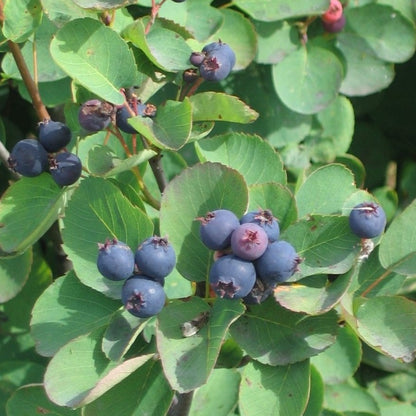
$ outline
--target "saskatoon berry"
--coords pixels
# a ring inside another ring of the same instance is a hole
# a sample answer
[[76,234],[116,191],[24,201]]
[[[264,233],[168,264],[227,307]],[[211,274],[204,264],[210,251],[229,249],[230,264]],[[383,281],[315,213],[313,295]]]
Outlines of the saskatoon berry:
[[58,185],[62,186],[66,186],[74,184],[81,176],[82,168],[82,164],[79,158],[75,154],[67,152],[63,152],[57,154],[50,162],[50,172],[53,178]]
[[10,168],[24,176],[29,177],[34,177],[39,175],[48,169],[48,156],[47,152],[38,140],[34,139],[23,139],[16,143],[12,150],[8,161]]
[[204,60],[206,56],[205,53],[201,52],[192,52],[192,53],[189,59],[191,64],[198,67],[199,66],[201,65]]
[[203,62],[200,66],[200,74],[203,79],[210,81],[220,81],[226,78],[229,74],[231,70],[230,64],[226,57],[220,56],[221,57],[215,56],[208,56]]
[[247,295],[243,298],[243,302],[248,305],[259,304],[266,300],[270,295],[272,293],[272,289],[263,283],[260,279],[256,279],[255,285],[254,286],[248,295]]
[[53,153],[57,152],[67,146],[71,139],[71,131],[66,124],[58,121],[46,120],[39,123],[39,141],[43,146],[49,153]]
[[297,267],[301,260],[298,256],[294,247],[286,241],[281,240],[269,244],[263,255],[254,262],[255,266],[258,278],[259,278],[268,286],[273,287],[277,284],[287,280],[297,271]]
[[123,107],[119,108],[116,113],[116,124],[118,128],[124,132],[132,134],[138,133],[136,129],[135,129],[129,124],[127,120],[132,117],[132,116],[127,108],[123,106]]
[[279,239],[280,232],[280,228],[278,223],[276,219],[270,210],[259,210],[249,212],[239,219],[241,224],[248,223],[254,223],[258,225],[264,229],[267,235],[270,243]]
[[102,275],[110,280],[117,281],[126,279],[132,275],[134,270],[134,254],[130,248],[126,243],[114,239],[112,240],[107,240],[104,244],[100,243],[98,244],[99,250],[97,258],[97,268]]
[[236,228],[232,234],[231,239],[231,247],[234,254],[239,257],[246,260],[254,260],[260,257],[266,249],[268,244],[268,236],[262,227],[254,223],[245,223]]
[[331,33],[337,33],[341,31],[344,27],[346,22],[347,21],[343,13],[342,15],[337,21],[330,23],[323,21],[322,22],[323,27],[326,32]]
[[139,246],[135,253],[135,261],[140,273],[148,276],[162,284],[165,277],[169,275],[174,268],[176,263],[176,255],[172,245],[168,242],[167,238],[164,238],[155,236],[145,239]]
[[339,20],[341,17],[343,13],[343,7],[340,1],[338,0],[330,0],[330,4],[328,9],[327,10],[321,17],[323,22],[328,23],[333,23]]
[[234,52],[230,46],[226,43],[225,43],[221,41],[217,42],[213,42],[205,46],[202,50],[203,53],[208,56],[213,55],[221,55],[227,58],[230,64],[230,68],[231,70],[234,66],[236,61],[236,57]]
[[201,222],[200,229],[200,233],[201,241],[209,248],[213,250],[222,250],[228,247],[231,242],[231,236],[233,232],[240,224],[236,215],[231,211],[223,209],[208,212],[204,217],[196,218]]
[[113,105],[107,102],[103,102],[97,99],[92,99],[82,104],[78,114],[79,123],[84,129],[90,132],[95,132],[100,131],[104,129],[111,123],[112,117],[114,113],[114,109]]
[[352,210],[349,216],[349,224],[353,233],[362,238],[372,238],[380,235],[383,231],[386,225],[386,216],[382,207],[374,202],[363,202],[363,203],[356,205]]
[[166,296],[162,286],[158,283],[150,279],[143,275],[133,275],[124,282],[121,294],[121,299],[127,311],[133,315],[140,318],[145,318],[153,316],[159,313],[162,309],[166,300]]
[[226,255],[221,257],[213,263],[209,275],[209,279],[211,287],[218,296],[222,298],[233,299],[242,298],[248,295],[254,286],[256,279],[256,274],[254,266],[252,262],[240,258],[234,255]]

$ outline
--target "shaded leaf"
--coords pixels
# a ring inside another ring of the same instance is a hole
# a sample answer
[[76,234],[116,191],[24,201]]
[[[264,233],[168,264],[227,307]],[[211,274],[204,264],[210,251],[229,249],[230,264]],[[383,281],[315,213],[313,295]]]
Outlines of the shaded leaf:
[[82,8],[91,9],[96,9],[100,10],[113,9],[129,5],[129,4],[133,4],[137,2],[137,0],[71,0]]
[[0,256],[16,255],[24,252],[44,234],[58,217],[64,205],[65,189],[60,188],[54,181],[49,174],[45,173],[35,178],[22,178],[10,186],[2,196],[0,203]]
[[318,354],[330,346],[335,340],[337,329],[337,314],[332,310],[324,314],[316,316],[308,316],[304,314],[292,312],[282,307],[270,298],[260,305],[253,306],[237,321],[230,328],[231,335],[252,358],[264,364],[275,366],[282,366],[301,361]]
[[242,375],[242,382],[240,387],[239,402],[239,409],[242,416],[250,416],[254,414],[268,416],[303,416],[309,394],[309,390],[310,368],[308,359],[299,363],[275,367],[266,365],[256,362],[250,362],[244,368]]
[[[208,305],[200,298],[194,297],[186,302],[174,302],[166,306],[158,316],[158,324],[156,332],[158,351],[160,355],[165,374],[172,388],[180,392],[188,392],[205,384],[214,366],[229,326],[245,311],[240,301],[234,301],[218,298],[210,311]],[[196,318],[202,312],[209,312],[209,321],[195,334],[186,338],[182,333],[181,325]]]
[[106,296],[81,284],[72,271],[65,276],[61,277],[46,289],[38,299],[32,311],[31,328],[31,333],[36,342],[36,348],[38,353],[44,356],[52,356],[66,343],[80,335],[85,334],[108,323],[115,312],[121,306],[121,302],[107,298]]

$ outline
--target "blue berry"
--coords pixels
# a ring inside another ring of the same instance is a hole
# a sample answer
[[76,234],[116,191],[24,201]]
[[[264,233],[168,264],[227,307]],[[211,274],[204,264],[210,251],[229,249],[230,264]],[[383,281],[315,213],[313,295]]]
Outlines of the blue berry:
[[356,205],[352,210],[349,216],[349,224],[352,232],[362,238],[372,238],[380,235],[383,231],[386,225],[386,216],[382,207],[374,202],[363,202],[363,203]]
[[82,104],[78,114],[78,119],[81,126],[86,130],[90,132],[95,132],[100,131],[106,128],[111,123],[114,112],[114,108],[113,105],[107,102],[103,102],[97,99],[92,99]]
[[266,249],[268,244],[268,237],[264,229],[255,223],[245,223],[236,228],[232,234],[231,239],[231,247],[234,254],[239,257],[246,260],[254,260],[260,257]]
[[204,60],[206,56],[205,53],[201,52],[192,52],[192,53],[189,59],[191,64],[198,67],[199,66],[201,65]]
[[254,262],[258,278],[259,278],[268,286],[272,287],[279,283],[283,282],[289,279],[297,270],[298,265],[301,261],[294,247],[286,241],[280,240],[269,244],[263,255]]
[[39,124],[39,141],[48,152],[53,153],[57,152],[62,149],[70,143],[71,137],[71,131],[67,125],[61,122],[49,120],[45,120]]
[[12,150],[8,161],[10,168],[24,176],[29,177],[34,177],[39,175],[48,169],[48,156],[47,152],[38,140],[34,139],[23,139],[16,143]]
[[231,71],[235,64],[236,59],[233,50],[227,44],[220,41],[211,43],[205,46],[202,51],[206,56],[200,64],[199,67],[201,77],[210,81],[219,81],[225,79]]
[[207,213],[204,217],[196,218],[201,222],[200,229],[200,233],[201,241],[209,248],[213,250],[222,250],[230,246],[232,233],[240,224],[236,215],[231,211],[224,209],[219,209]]
[[125,281],[122,288],[121,297],[122,302],[128,312],[137,317],[141,318],[145,318],[153,316],[159,313],[165,304],[166,296],[162,286],[158,283],[150,279],[143,275],[133,275]]
[[126,279],[132,275],[134,270],[134,254],[130,248],[126,243],[114,239],[112,240],[107,240],[104,244],[100,243],[98,244],[99,250],[97,258],[97,268],[102,275],[110,280],[117,281]]
[[139,246],[135,253],[135,262],[140,273],[150,277],[162,284],[165,277],[169,275],[174,268],[176,263],[176,255],[172,245],[168,242],[167,238],[164,238],[155,236],[145,239]]
[[223,56],[227,58],[230,64],[230,71],[234,66],[236,61],[236,57],[234,52],[230,46],[226,43],[220,41],[218,42],[213,42],[205,46],[202,50],[202,52],[206,54],[207,56],[214,55],[219,55]]
[[267,210],[261,210],[248,212],[244,216],[240,218],[240,224],[249,223],[253,223],[257,224],[264,229],[267,235],[270,242],[277,241],[280,235],[280,228],[278,223],[276,219],[273,215],[271,211],[266,209]]
[[132,134],[138,133],[136,129],[135,129],[129,124],[127,120],[132,117],[132,116],[127,108],[123,106],[123,107],[119,108],[116,113],[116,124],[118,128],[124,132]]
[[256,279],[256,274],[254,266],[252,262],[240,258],[234,255],[230,254],[221,257],[215,261],[210,270],[209,276],[209,280],[211,287],[219,297],[223,298],[232,299],[242,298],[248,295],[254,286]]
[[57,154],[54,159],[50,160],[50,172],[53,178],[58,185],[62,186],[66,186],[74,184],[81,176],[82,168],[82,164],[78,156],[72,153],[68,152],[63,152]]

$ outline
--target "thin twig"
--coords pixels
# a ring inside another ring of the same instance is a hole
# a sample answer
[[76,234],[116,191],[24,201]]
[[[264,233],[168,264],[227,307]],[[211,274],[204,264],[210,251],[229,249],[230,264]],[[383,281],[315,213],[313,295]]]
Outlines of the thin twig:
[[22,54],[19,46],[14,42],[9,40],[8,45],[27,89],[32,100],[32,103],[40,121],[50,119],[50,116],[46,108],[41,99],[37,86],[32,77]]

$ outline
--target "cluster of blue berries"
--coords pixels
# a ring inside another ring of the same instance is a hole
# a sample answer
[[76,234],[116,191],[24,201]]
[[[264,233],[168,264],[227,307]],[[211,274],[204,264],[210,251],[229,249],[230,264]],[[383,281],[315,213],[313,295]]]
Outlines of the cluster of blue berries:
[[77,155],[64,150],[71,140],[71,132],[67,125],[59,121],[45,120],[39,124],[39,140],[29,138],[21,140],[12,148],[8,162],[10,168],[23,176],[30,177],[34,177],[39,175],[44,172],[50,172],[51,176],[59,186],[66,186],[71,185],[77,181],[81,175],[82,169],[82,164]]
[[140,243],[135,253],[131,249],[126,243],[114,239],[98,244],[97,268],[104,277],[114,281],[124,281],[121,292],[121,300],[127,311],[138,318],[146,318],[158,314],[162,309],[165,303],[166,297],[163,287],[167,276],[171,273],[176,263],[176,255],[174,249],[165,237],[152,236]]
[[212,290],[221,298],[234,299],[243,298],[246,303],[260,303],[266,299],[276,285],[289,279],[297,270],[297,266],[301,261],[295,249],[289,242],[279,239],[280,233],[279,224],[269,209],[249,212],[239,219],[231,210],[219,209],[207,213],[204,217],[197,218],[200,222],[200,239],[208,248],[216,251],[214,258],[216,259],[210,270],[209,279]]
[[134,96],[133,96],[126,100],[127,104],[120,106],[115,106],[108,102],[97,99],[92,99],[85,102],[81,105],[78,114],[78,119],[81,126],[89,133],[97,132],[105,129],[112,123],[116,125],[120,130],[126,133],[133,134],[139,133],[126,121],[134,115],[153,118],[156,114],[156,106],[149,104],[144,104]]
[[226,78],[234,67],[236,61],[236,57],[234,52],[228,44],[223,42],[221,41],[210,43],[203,48],[201,52],[193,52],[190,57],[190,63],[199,68],[199,73],[202,78],[209,81],[220,81]]

